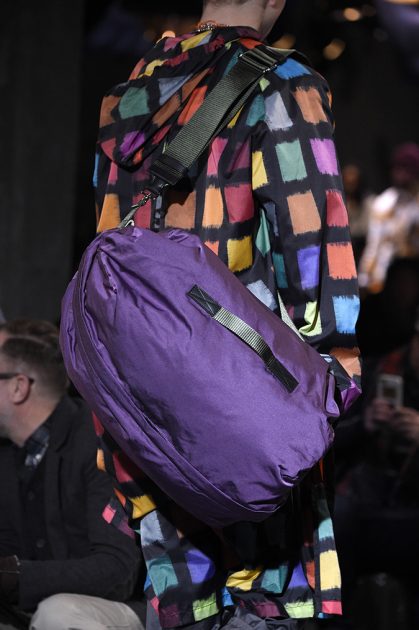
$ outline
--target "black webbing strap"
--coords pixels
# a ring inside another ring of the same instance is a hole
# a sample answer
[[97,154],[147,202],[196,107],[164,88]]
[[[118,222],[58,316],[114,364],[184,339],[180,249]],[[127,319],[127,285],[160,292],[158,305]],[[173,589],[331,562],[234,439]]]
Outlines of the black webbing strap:
[[171,185],[176,184],[188,171],[211,141],[229,121],[236,115],[258,84],[262,76],[286,59],[286,54],[292,51],[280,52],[281,56],[275,55],[269,48],[262,46],[258,46],[253,49],[241,54],[237,62],[204,100],[203,104],[197,111],[188,124],[180,131],[157,161],[152,165],[150,172],[158,178],[162,179]]
[[[120,228],[128,225],[137,209],[143,205],[151,198],[156,198],[168,186],[173,186],[183,178],[208,145],[234,117],[257,87],[263,75],[284,62],[295,51],[274,49],[260,45],[241,54],[237,62],[215,87],[205,99],[203,103],[191,119],[178,133],[150,168],[151,180],[147,187],[148,195],[133,207],[121,223]],[[159,231],[162,215],[157,211],[152,219],[151,229]]]
[[196,285],[186,294],[197,303],[215,320],[238,337],[250,347],[263,360],[268,371],[279,380],[290,393],[297,387],[298,382],[295,378],[280,361],[276,358],[268,345],[262,337],[251,327],[241,319],[220,305],[199,286]]

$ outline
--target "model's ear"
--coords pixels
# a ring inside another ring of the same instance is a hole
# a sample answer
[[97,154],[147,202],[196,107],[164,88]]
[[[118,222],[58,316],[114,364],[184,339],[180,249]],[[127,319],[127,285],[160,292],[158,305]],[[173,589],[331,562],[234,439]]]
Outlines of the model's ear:
[[8,388],[9,398],[12,403],[17,405],[25,402],[29,397],[31,393],[32,385],[34,381],[26,375],[22,374],[18,374],[10,380]]

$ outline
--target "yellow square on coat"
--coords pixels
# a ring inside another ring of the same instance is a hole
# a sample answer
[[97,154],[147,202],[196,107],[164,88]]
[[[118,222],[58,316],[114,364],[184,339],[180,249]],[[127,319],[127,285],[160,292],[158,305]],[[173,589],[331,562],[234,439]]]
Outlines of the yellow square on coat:
[[268,184],[268,180],[263,158],[263,155],[262,151],[255,151],[252,155],[252,186],[253,190],[257,189]]
[[132,518],[135,519],[142,517],[156,509],[156,505],[153,500],[149,495],[144,495],[132,498],[131,496],[129,499],[133,507]]
[[233,128],[237,122],[238,119],[241,113],[243,108],[241,108],[232,119],[227,126],[229,128]]
[[209,32],[205,31],[193,37],[185,39],[185,40],[181,42],[181,47],[183,52],[184,52],[199,45],[201,41],[208,37],[208,33]]
[[243,591],[250,591],[252,588],[254,580],[255,580],[261,575],[262,569],[258,569],[250,570],[244,570],[236,572],[229,576],[226,585],[229,588],[238,588]]
[[228,267],[233,272],[239,272],[252,266],[253,261],[252,240],[250,236],[247,236],[239,240],[233,239],[229,239],[227,243],[228,261]]
[[340,588],[341,584],[341,578],[336,550],[331,550],[320,553],[320,583],[322,591]]
[[156,59],[148,64],[144,71],[140,76],[151,76],[153,73],[156,67],[163,65],[164,61],[163,59]]

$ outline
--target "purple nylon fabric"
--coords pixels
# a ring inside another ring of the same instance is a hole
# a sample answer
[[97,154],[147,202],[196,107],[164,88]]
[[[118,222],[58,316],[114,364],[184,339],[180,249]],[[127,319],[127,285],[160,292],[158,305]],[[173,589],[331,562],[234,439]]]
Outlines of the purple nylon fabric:
[[[213,527],[222,527],[241,520],[261,521],[285,502],[290,490],[323,455],[333,441],[333,431],[327,418],[340,415],[334,397],[335,383],[326,363],[314,349],[304,342],[250,292],[196,236],[177,230],[156,234],[148,230],[131,227],[108,231],[98,236],[86,251],[78,273],[69,286],[63,301],[61,335],[62,349],[70,378],[109,432],[133,461],[165,492],[185,509]],[[262,336],[276,356],[299,382],[292,394],[267,370],[261,358],[241,340],[214,320],[186,294],[196,284],[224,307],[242,319]]]

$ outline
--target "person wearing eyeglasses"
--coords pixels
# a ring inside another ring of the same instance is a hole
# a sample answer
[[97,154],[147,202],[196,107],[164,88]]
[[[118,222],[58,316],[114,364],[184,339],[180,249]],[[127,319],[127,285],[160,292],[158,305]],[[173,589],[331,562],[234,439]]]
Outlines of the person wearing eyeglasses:
[[48,322],[18,320],[0,325],[0,628],[30,628],[36,630],[124,628],[139,630],[143,627],[133,608],[125,603],[130,597],[137,581],[140,563],[137,547],[132,539],[107,523],[102,516],[111,488],[109,478],[96,467],[96,440],[91,414],[84,402],[67,394],[68,381],[58,343],[58,330]]

